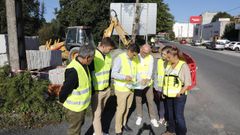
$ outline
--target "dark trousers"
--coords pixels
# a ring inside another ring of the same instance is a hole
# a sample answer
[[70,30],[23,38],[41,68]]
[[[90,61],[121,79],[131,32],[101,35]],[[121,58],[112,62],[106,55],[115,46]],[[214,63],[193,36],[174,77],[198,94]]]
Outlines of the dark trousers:
[[186,135],[187,131],[184,115],[184,110],[187,97],[186,95],[182,95],[181,97],[177,98],[168,98],[167,96],[166,101],[168,113],[168,117],[167,121],[168,121],[167,131],[174,133],[175,131],[176,135]]
[[154,90],[154,100],[156,104],[158,112],[159,119],[165,118],[163,119],[167,120],[167,106],[166,101],[162,96],[162,92],[161,92]]

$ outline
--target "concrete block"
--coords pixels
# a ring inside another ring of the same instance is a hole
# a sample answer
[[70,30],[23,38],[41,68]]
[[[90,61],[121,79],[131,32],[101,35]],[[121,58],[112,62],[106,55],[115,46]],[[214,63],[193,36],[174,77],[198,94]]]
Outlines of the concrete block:
[[0,54],[5,54],[7,51],[7,36],[4,34],[0,34]]
[[64,77],[65,67],[58,67],[58,68],[51,70],[49,70],[49,80],[51,83],[52,84],[58,84],[62,85],[64,81]]
[[60,66],[62,65],[62,61],[61,52],[60,50],[51,51],[47,50],[45,51],[31,50],[27,50],[26,53],[27,60],[28,66],[28,70],[39,69],[41,69],[49,67],[53,67]]
[[0,67],[5,66],[3,65],[8,65],[8,59],[7,54],[0,54]]

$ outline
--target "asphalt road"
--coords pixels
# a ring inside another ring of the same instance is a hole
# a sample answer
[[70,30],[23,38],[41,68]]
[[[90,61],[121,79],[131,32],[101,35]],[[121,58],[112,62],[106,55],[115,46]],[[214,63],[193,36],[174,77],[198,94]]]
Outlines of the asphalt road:
[[[240,57],[232,56],[214,52],[216,51],[196,48],[188,46],[180,45],[173,43],[166,43],[169,44],[174,44],[180,48],[180,49],[189,54],[195,59],[198,67],[197,74],[197,87],[193,89],[188,96],[187,103],[185,110],[185,114],[188,130],[188,135],[240,135],[240,106],[239,102],[240,92]],[[0,131],[0,135],[57,135],[66,135],[67,123],[63,123],[58,125],[52,125],[48,126],[38,129],[19,129],[4,131]],[[159,135],[166,130],[164,126],[157,128],[152,127],[150,124],[148,115],[146,105],[144,105],[144,123],[139,127],[135,125],[136,115],[135,111],[133,106],[131,115],[128,122],[129,126],[133,128],[134,132],[128,135]],[[105,113],[105,117],[106,123],[103,124],[107,131],[109,131],[110,135],[114,135],[114,130],[115,120],[114,115],[116,103],[113,96],[108,102],[108,106]],[[92,134],[91,125],[91,117],[87,117],[84,125],[82,130],[82,134],[90,135]]]
[[239,102],[240,92],[240,57],[232,56],[219,53],[214,50],[201,49],[193,47],[182,45],[175,45],[177,46],[183,51],[191,55],[196,61],[198,68],[197,75],[197,86],[188,97],[185,116],[186,116],[189,134],[198,135],[240,135],[240,106]]

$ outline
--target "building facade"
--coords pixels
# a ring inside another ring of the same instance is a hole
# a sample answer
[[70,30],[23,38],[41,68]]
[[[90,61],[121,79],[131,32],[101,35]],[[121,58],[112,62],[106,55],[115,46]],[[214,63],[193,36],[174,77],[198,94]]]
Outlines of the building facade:
[[205,12],[200,15],[201,17],[202,15],[202,25],[211,23],[211,22],[213,18],[217,13],[218,12]]
[[193,41],[212,41],[214,37],[222,37],[224,33],[226,25],[230,23],[230,19],[226,18],[221,18],[217,21],[215,22],[211,22],[213,18],[217,13],[211,12],[206,12],[200,15],[201,17],[202,15],[202,24],[198,24],[194,26],[193,35]]
[[215,36],[220,37],[222,37],[224,33],[226,25],[230,23],[230,21],[219,21],[211,23],[202,25],[196,25],[194,28],[193,40],[195,41],[199,40],[208,41],[212,41]]
[[184,23],[176,22],[173,26],[173,32],[175,33],[175,37],[178,39],[185,38],[191,38],[193,37],[193,33],[194,25],[190,23]]

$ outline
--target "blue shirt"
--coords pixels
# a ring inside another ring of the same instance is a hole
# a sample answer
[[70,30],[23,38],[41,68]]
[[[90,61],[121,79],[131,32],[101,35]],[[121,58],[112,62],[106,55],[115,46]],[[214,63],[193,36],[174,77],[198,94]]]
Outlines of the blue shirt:
[[[121,80],[125,80],[126,76],[126,75],[120,73],[122,66],[121,57],[120,59],[119,55],[114,59],[113,64],[111,75],[112,78],[114,79]],[[128,61],[131,67],[131,60],[132,59],[128,58]],[[124,53],[126,53],[125,51]]]

